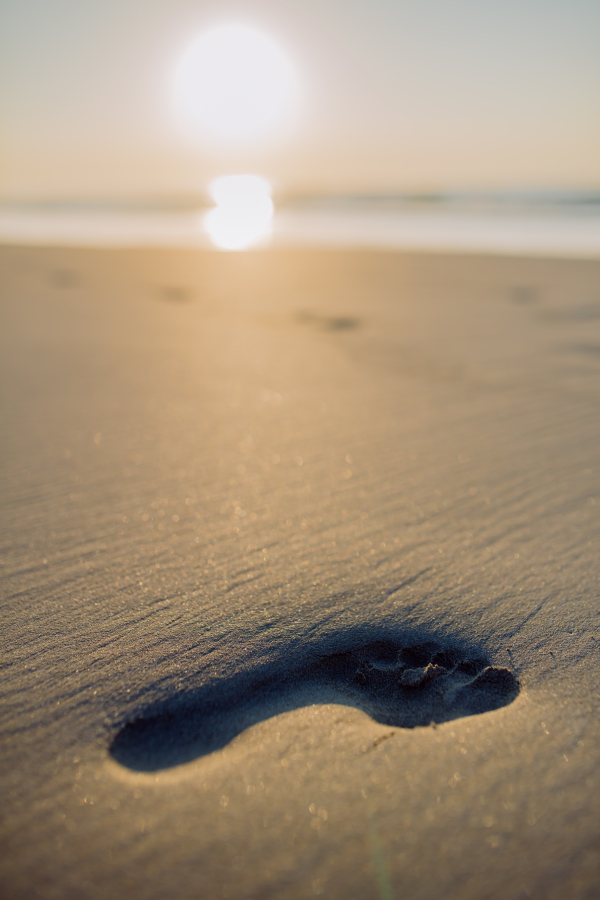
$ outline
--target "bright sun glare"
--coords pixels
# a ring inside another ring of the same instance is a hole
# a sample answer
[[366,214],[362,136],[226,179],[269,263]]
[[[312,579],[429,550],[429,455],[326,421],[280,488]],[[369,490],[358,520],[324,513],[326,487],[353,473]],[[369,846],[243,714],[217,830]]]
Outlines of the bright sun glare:
[[205,217],[205,226],[214,244],[222,249],[233,250],[242,250],[269,236],[274,206],[271,197],[271,186],[267,180],[255,175],[236,174],[221,177],[213,181],[209,186],[209,192],[216,205]]
[[269,136],[282,126],[292,110],[297,93],[297,83],[293,66],[284,51],[268,36],[249,26],[241,24],[229,24],[212,28],[195,39],[181,57],[174,74],[174,95],[177,108],[184,125],[202,138],[216,143],[238,146]]

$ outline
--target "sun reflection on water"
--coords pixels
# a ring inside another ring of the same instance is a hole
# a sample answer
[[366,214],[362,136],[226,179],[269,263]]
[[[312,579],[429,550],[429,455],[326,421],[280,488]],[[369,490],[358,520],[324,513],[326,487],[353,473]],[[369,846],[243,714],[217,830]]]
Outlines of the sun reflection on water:
[[271,233],[271,222],[274,209],[271,193],[272,189],[270,183],[265,179],[255,175],[236,174],[216,178],[209,186],[209,192],[216,206],[205,215],[204,226],[214,244],[221,249],[230,250],[242,250],[260,242],[267,240]]

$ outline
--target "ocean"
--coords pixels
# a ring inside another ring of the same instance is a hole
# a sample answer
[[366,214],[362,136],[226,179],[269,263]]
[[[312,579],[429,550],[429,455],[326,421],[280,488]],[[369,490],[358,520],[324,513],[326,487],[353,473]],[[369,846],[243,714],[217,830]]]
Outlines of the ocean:
[[[510,193],[506,194],[448,194],[437,196],[382,195],[297,197],[276,202],[272,225],[251,248],[258,249],[269,247],[321,247],[398,249],[452,252],[472,252],[593,259],[600,257],[600,192]],[[0,243],[15,245],[209,248],[213,246],[206,221],[209,210],[204,201],[184,199],[167,203],[26,203],[0,204]]]

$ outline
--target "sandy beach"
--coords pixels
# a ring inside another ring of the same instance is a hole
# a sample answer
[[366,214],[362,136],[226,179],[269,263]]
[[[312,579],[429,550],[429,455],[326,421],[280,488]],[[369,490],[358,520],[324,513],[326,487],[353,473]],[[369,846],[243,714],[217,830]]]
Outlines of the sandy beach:
[[590,900],[600,895],[600,519],[600,261],[370,251],[280,250],[234,254],[191,250],[4,247],[0,249],[1,326],[3,610],[0,744],[2,791],[1,894],[9,900],[180,900],[310,898],[405,900]]

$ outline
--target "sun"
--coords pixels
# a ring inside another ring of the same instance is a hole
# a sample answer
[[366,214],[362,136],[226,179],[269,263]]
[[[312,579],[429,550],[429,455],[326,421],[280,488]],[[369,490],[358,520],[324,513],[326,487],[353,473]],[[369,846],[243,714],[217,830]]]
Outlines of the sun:
[[213,28],[198,36],[184,52],[175,69],[173,83],[175,104],[180,118],[187,128],[205,140],[234,146],[262,139],[276,133],[289,119],[297,100],[298,89],[296,73],[288,56],[274,40],[259,30],[244,24],[227,24]]

